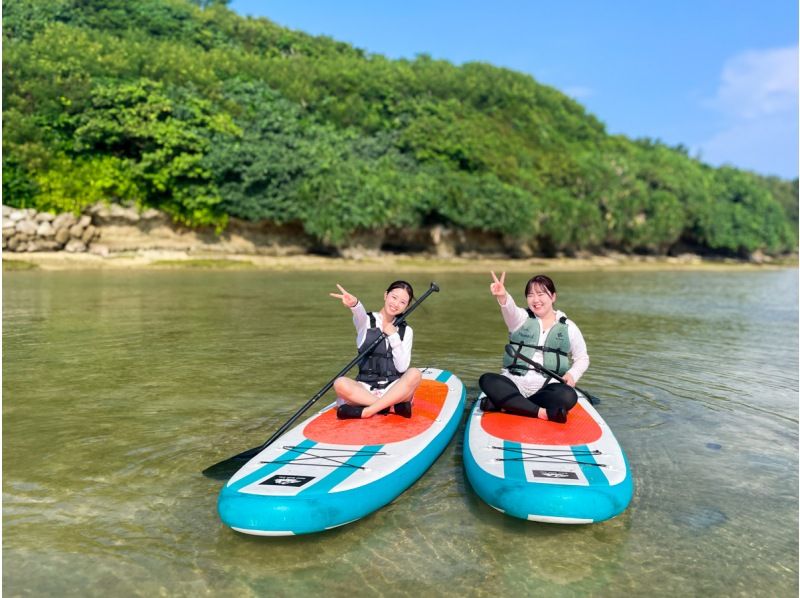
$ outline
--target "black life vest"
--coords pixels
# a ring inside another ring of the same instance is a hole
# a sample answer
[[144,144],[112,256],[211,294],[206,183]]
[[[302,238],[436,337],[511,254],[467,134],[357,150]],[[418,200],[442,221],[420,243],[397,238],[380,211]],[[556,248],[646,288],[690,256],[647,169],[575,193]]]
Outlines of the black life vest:
[[[358,362],[359,371],[355,380],[372,385],[384,386],[402,377],[402,372],[398,372],[394,363],[391,346],[389,344],[388,339],[384,339]],[[371,311],[368,315],[371,326],[367,329],[365,338],[358,350],[360,353],[382,335],[382,330],[377,327],[375,315]],[[403,340],[406,328],[404,321],[398,328],[398,333]]]

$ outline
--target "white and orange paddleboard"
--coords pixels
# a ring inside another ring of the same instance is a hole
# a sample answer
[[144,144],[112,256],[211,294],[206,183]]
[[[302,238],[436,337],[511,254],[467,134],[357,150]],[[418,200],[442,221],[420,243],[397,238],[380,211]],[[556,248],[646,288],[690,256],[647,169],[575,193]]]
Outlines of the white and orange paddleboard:
[[322,531],[360,519],[391,502],[418,479],[432,464],[451,440],[460,422],[466,395],[462,382],[451,372],[425,367],[422,381],[414,397],[411,419],[392,414],[364,419],[337,420],[335,405],[331,404],[286,433],[246,463],[222,488],[218,502],[218,511],[223,522],[238,532],[268,536],[301,534]]
[[505,514],[524,519],[543,522],[575,524],[603,521],[619,514],[628,506],[633,494],[633,480],[624,452],[606,423],[586,398],[582,397],[570,412],[565,424],[500,412],[483,412],[477,400],[465,427],[464,460],[467,477],[477,493],[486,503]]

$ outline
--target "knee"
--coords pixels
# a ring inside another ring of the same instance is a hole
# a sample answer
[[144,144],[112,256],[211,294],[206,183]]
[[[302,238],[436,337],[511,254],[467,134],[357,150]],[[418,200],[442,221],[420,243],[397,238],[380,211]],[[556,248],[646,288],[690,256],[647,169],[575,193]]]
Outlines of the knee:
[[507,391],[518,390],[515,384],[510,380],[504,376],[499,374],[490,372],[482,374],[479,379],[478,384],[481,390],[488,395],[490,394],[497,394],[501,389]]
[[417,385],[421,382],[422,378],[422,374],[420,370],[416,368],[409,368],[404,375],[410,384]]
[[568,399],[568,405],[569,405],[568,409],[571,409],[577,404],[578,400],[578,395],[574,388],[570,387],[570,391]]
[[564,408],[567,411],[572,409],[578,402],[578,394],[573,388],[566,384],[559,384],[558,393],[557,391],[556,398],[559,406]]
[[334,382],[333,387],[335,392],[340,395],[346,391],[349,379],[345,377],[338,377]]

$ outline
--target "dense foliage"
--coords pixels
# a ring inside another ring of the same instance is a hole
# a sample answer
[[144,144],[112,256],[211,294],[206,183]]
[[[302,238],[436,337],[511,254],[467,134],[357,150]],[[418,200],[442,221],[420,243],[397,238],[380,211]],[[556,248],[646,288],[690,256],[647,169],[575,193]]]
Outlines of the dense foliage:
[[282,28],[267,20],[240,17],[219,1],[153,0],[3,0],[3,203],[73,212],[99,200],[128,201],[165,210],[182,223],[224,228],[229,217],[298,224],[323,243],[340,246],[352,232],[393,228],[416,228],[439,224],[456,229],[484,231],[525,242],[545,253],[603,249],[663,253],[679,246],[730,254],[794,251],[797,243],[797,183],[729,168],[713,168],[689,157],[684,148],[608,135],[602,123],[569,98],[526,75],[480,63],[457,66],[422,55],[414,60],[390,60],[332,40]]

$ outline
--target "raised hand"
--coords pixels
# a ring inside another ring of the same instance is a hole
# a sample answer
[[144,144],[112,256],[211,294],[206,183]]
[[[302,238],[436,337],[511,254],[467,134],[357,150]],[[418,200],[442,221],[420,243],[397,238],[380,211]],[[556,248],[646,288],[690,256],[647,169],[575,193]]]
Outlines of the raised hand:
[[355,307],[358,303],[358,299],[354,296],[345,290],[342,286],[337,283],[336,285],[340,292],[340,294],[334,293],[329,293],[331,297],[341,299],[342,302],[346,307],[351,308]]
[[490,292],[497,298],[501,305],[505,305],[507,294],[504,284],[505,278],[505,272],[501,272],[501,277],[498,279],[495,273],[492,270],[491,274],[493,281],[490,285]]

